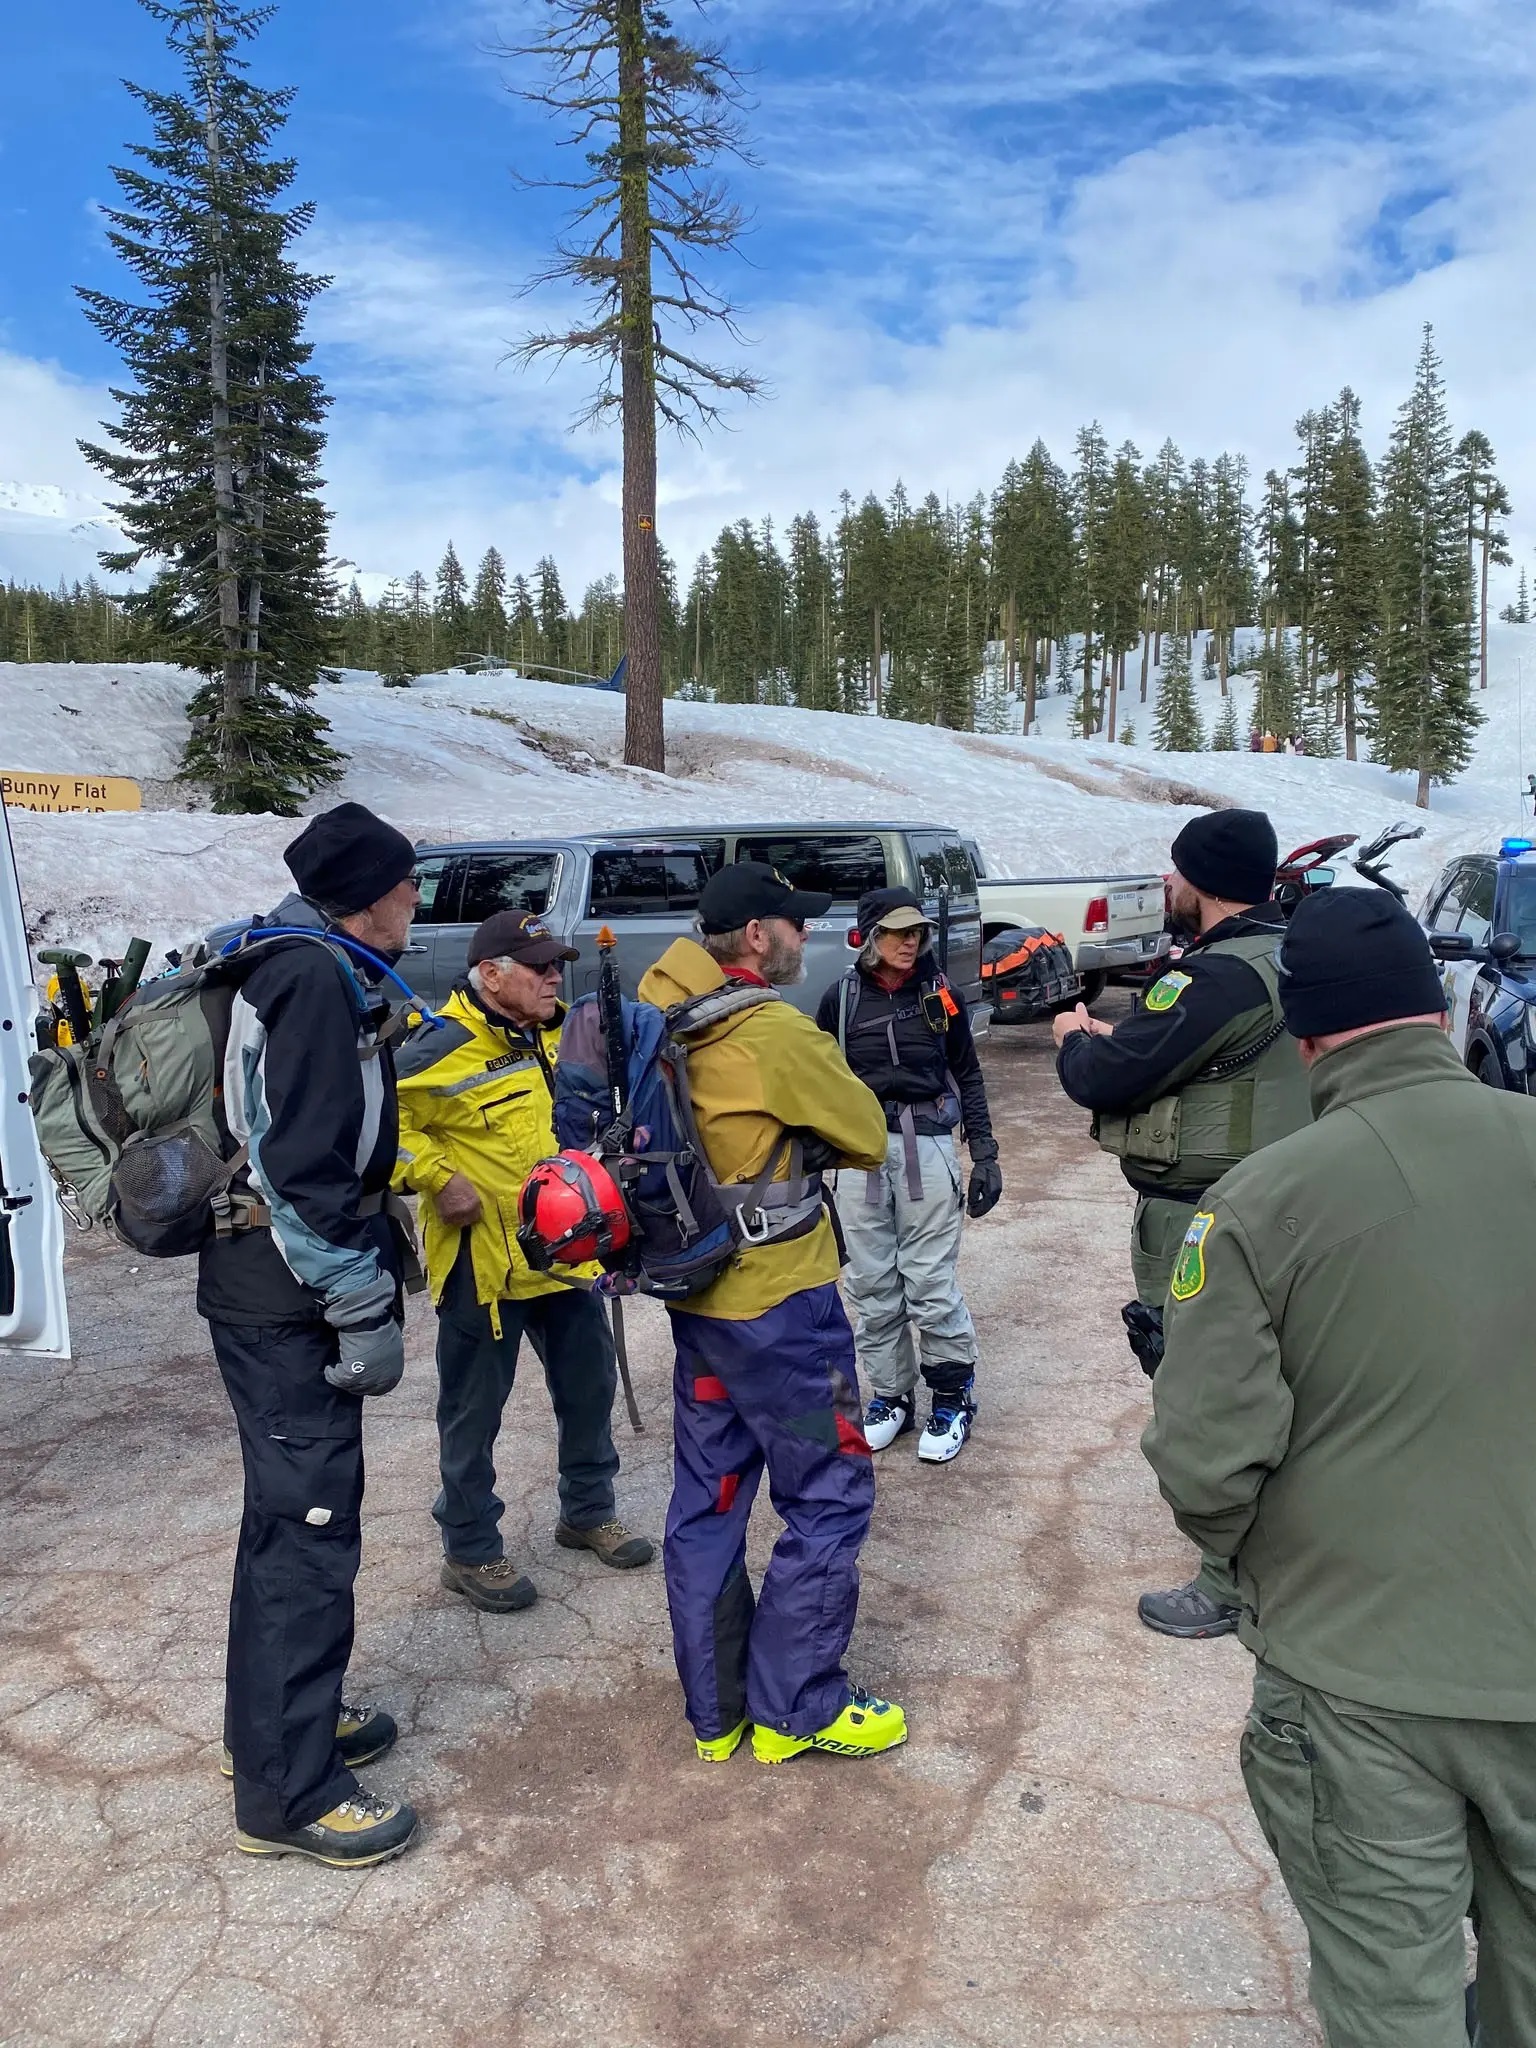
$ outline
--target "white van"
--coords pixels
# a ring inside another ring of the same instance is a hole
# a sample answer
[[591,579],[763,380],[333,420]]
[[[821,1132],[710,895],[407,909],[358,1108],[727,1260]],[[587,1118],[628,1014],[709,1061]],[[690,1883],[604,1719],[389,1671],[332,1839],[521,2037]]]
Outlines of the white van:
[[0,1352],[63,1359],[70,1355],[63,1271],[63,1218],[47,1168],[38,1147],[28,1099],[30,1054],[35,1048],[34,1025],[39,1005],[27,940],[14,853],[8,823],[0,806],[0,1327]]

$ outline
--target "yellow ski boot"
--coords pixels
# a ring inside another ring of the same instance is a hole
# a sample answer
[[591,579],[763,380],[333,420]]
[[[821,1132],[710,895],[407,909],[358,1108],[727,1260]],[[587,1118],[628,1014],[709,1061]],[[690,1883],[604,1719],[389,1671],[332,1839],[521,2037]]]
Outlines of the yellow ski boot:
[[752,1752],[759,1763],[779,1764],[812,1749],[846,1757],[867,1757],[898,1746],[907,1739],[907,1724],[901,1706],[881,1700],[854,1686],[848,1703],[833,1723],[808,1737],[788,1736],[758,1725],[753,1729]]
[[745,1737],[749,1723],[744,1719],[724,1735],[713,1738],[696,1738],[696,1754],[700,1760],[713,1763],[723,1763],[731,1758]]

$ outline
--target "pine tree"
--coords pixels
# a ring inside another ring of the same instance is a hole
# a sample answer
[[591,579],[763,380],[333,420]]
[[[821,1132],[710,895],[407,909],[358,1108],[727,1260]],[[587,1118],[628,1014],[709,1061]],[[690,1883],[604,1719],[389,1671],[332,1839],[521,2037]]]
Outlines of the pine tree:
[[293,95],[252,84],[239,49],[255,37],[271,10],[226,0],[140,0],[162,26],[186,80],[183,92],[127,88],[149,118],[154,140],[128,148],[137,165],[113,172],[125,203],[106,210],[109,243],[145,289],[142,302],[81,290],[87,318],[123,358],[132,384],[113,393],[121,409],[108,448],[82,442],[86,458],[124,494],[116,509],[131,546],[101,558],[117,574],[153,564],[151,585],[124,601],[136,628],[208,679],[188,705],[190,729],[180,773],[210,785],[217,810],[293,814],[302,796],[334,780],[343,764],[311,699],[329,652],[328,528],[318,473],[326,399],[303,334],[304,314],[326,281],[301,273],[286,252],[313,218],[311,205],[282,206],[296,165],[271,153]]
[[1473,558],[1469,580],[1469,605],[1472,586],[1476,589],[1479,689],[1487,688],[1487,599],[1489,566],[1509,566],[1511,562],[1507,533],[1493,522],[1510,515],[1512,509],[1506,488],[1495,473],[1493,448],[1486,435],[1474,430],[1464,435],[1456,449],[1458,483],[1466,509],[1468,556]]
[[1271,734],[1283,742],[1301,732],[1303,722],[1297,666],[1289,635],[1276,635],[1268,647],[1262,649],[1257,662],[1252,728],[1263,734]]
[[1136,736],[1134,723],[1128,720],[1124,725],[1119,735],[1119,742],[1128,747],[1136,744]]
[[1242,743],[1240,731],[1236,692],[1231,692],[1224,701],[1217,721],[1212,730],[1210,745],[1213,751],[1238,751]]
[[1345,730],[1345,752],[1352,761],[1357,753],[1357,690],[1371,662],[1379,620],[1379,604],[1375,492],[1371,466],[1360,436],[1360,401],[1347,386],[1328,415],[1314,510],[1312,590],[1316,670],[1331,670],[1337,679]]
[[493,546],[488,548],[479,565],[468,607],[467,629],[475,652],[491,656],[503,656],[506,650],[506,624],[505,601],[507,582],[505,563],[498,550]]
[[523,672],[536,661],[539,649],[539,624],[527,578],[520,574],[512,579],[508,612],[508,647],[510,656]]
[[1182,635],[1174,634],[1166,648],[1154,723],[1154,745],[1160,752],[1190,752],[1204,750],[1205,739],[1190,671],[1189,645]]
[[721,157],[743,154],[740,83],[720,49],[679,36],[659,0],[544,0],[545,27],[513,54],[541,62],[548,83],[521,96],[566,120],[567,138],[583,154],[581,173],[562,184],[576,195],[570,232],[537,282],[570,281],[588,295],[584,323],[528,337],[521,358],[584,356],[599,368],[599,382],[582,420],[618,418],[622,435],[622,557],[628,656],[625,755],[628,764],[664,772],[661,569],[657,528],[657,421],[688,434],[715,420],[727,395],[755,393],[759,382],[743,370],[704,361],[696,336],[712,322],[735,336],[733,309],[698,270],[699,258],[733,249],[743,222],[716,169]]
[[534,575],[534,610],[538,625],[539,657],[541,665],[563,668],[571,666],[567,624],[568,611],[557,566],[553,558],[546,555],[536,563]]
[[1216,648],[1216,636],[1214,632],[1208,632],[1205,636],[1202,657],[1201,675],[1203,681],[1216,681],[1219,673]]
[[1313,701],[1303,712],[1302,730],[1308,754],[1321,758],[1335,759],[1340,753],[1339,722],[1335,704],[1335,693],[1330,687],[1317,689]]
[[1105,543],[1105,527],[1110,491],[1110,469],[1107,442],[1097,419],[1078,431],[1075,447],[1077,463],[1072,482],[1072,498],[1075,527],[1075,551],[1072,606],[1075,622],[1083,634],[1082,659],[1083,680],[1080,731],[1090,737],[1098,727],[1098,700],[1095,684],[1096,634]]
[[435,617],[449,664],[457,664],[470,650],[466,648],[468,582],[451,538],[436,573]]
[[1374,758],[1393,768],[1417,773],[1416,805],[1427,808],[1431,785],[1451,781],[1470,759],[1472,735],[1482,722],[1470,689],[1471,652],[1467,629],[1470,566],[1466,547],[1465,516],[1439,363],[1431,331],[1426,325],[1412,394],[1400,409],[1380,474],[1381,631],[1368,711]]
[[387,586],[379,606],[376,637],[378,674],[384,686],[404,688],[409,686],[419,672],[414,663],[411,645],[412,635],[406,594],[399,582],[393,578]]

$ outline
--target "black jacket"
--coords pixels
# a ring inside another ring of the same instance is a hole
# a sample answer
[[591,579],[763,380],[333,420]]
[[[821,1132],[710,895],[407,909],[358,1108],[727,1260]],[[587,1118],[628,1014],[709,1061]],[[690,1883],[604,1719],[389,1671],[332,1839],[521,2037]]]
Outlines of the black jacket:
[[[962,1123],[973,1158],[997,1156],[983,1078],[964,998],[950,990],[930,950],[920,956],[907,980],[896,990],[887,990],[861,965],[831,985],[818,1006],[816,1022],[822,1030],[837,1038],[844,983],[848,990],[848,1027],[845,1055],[854,1073],[882,1101],[889,1129],[897,1129],[902,1106],[913,1105],[916,1131],[928,1135],[947,1131]],[[945,1112],[935,1108],[948,1097],[952,1106]],[[941,989],[948,997],[954,1014],[942,1004]]]
[[[359,1216],[359,1202],[388,1191],[399,1145],[394,1073],[388,1044],[372,1053],[373,1037],[390,1009],[359,965],[344,967],[330,948],[299,939],[264,948],[241,982],[234,999],[224,1069],[224,1108],[232,1137],[251,1144],[250,1182],[271,1207],[272,1225],[209,1243],[200,1255],[197,1309],[210,1320],[250,1325],[314,1320],[341,1297],[380,1287],[398,1274],[399,1260],[387,1215]],[[266,922],[325,928],[305,899],[290,896]]]
[[1204,951],[1215,942],[1269,926],[1282,931],[1286,920],[1279,906],[1271,902],[1243,911],[1213,927],[1180,956],[1175,967],[1189,979],[1176,1004],[1161,1013],[1143,1008],[1116,1026],[1112,1036],[1075,1032],[1065,1039],[1057,1054],[1057,1071],[1063,1089],[1073,1101],[1090,1110],[1118,1113],[1144,1108],[1179,1087],[1206,1064],[1210,1048],[1243,1012],[1268,1004],[1269,998],[1259,974],[1243,959]]

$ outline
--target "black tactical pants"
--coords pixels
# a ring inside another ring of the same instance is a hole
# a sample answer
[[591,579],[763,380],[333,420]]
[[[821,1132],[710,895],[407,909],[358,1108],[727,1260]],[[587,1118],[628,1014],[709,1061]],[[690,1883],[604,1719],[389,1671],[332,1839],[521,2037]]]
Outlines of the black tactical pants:
[[305,1826],[349,1796],[357,1787],[337,1748],[336,1725],[354,1629],[353,1587],[360,1560],[360,1511],[364,1486],[361,1401],[328,1387],[323,1368],[337,1356],[337,1337],[324,1323],[248,1326],[211,1322],[212,1343],[238,1425],[245,1471],[245,1500],[234,1571],[227,1652],[225,1740],[234,1761],[235,1820],[240,1830],[265,1839]]

